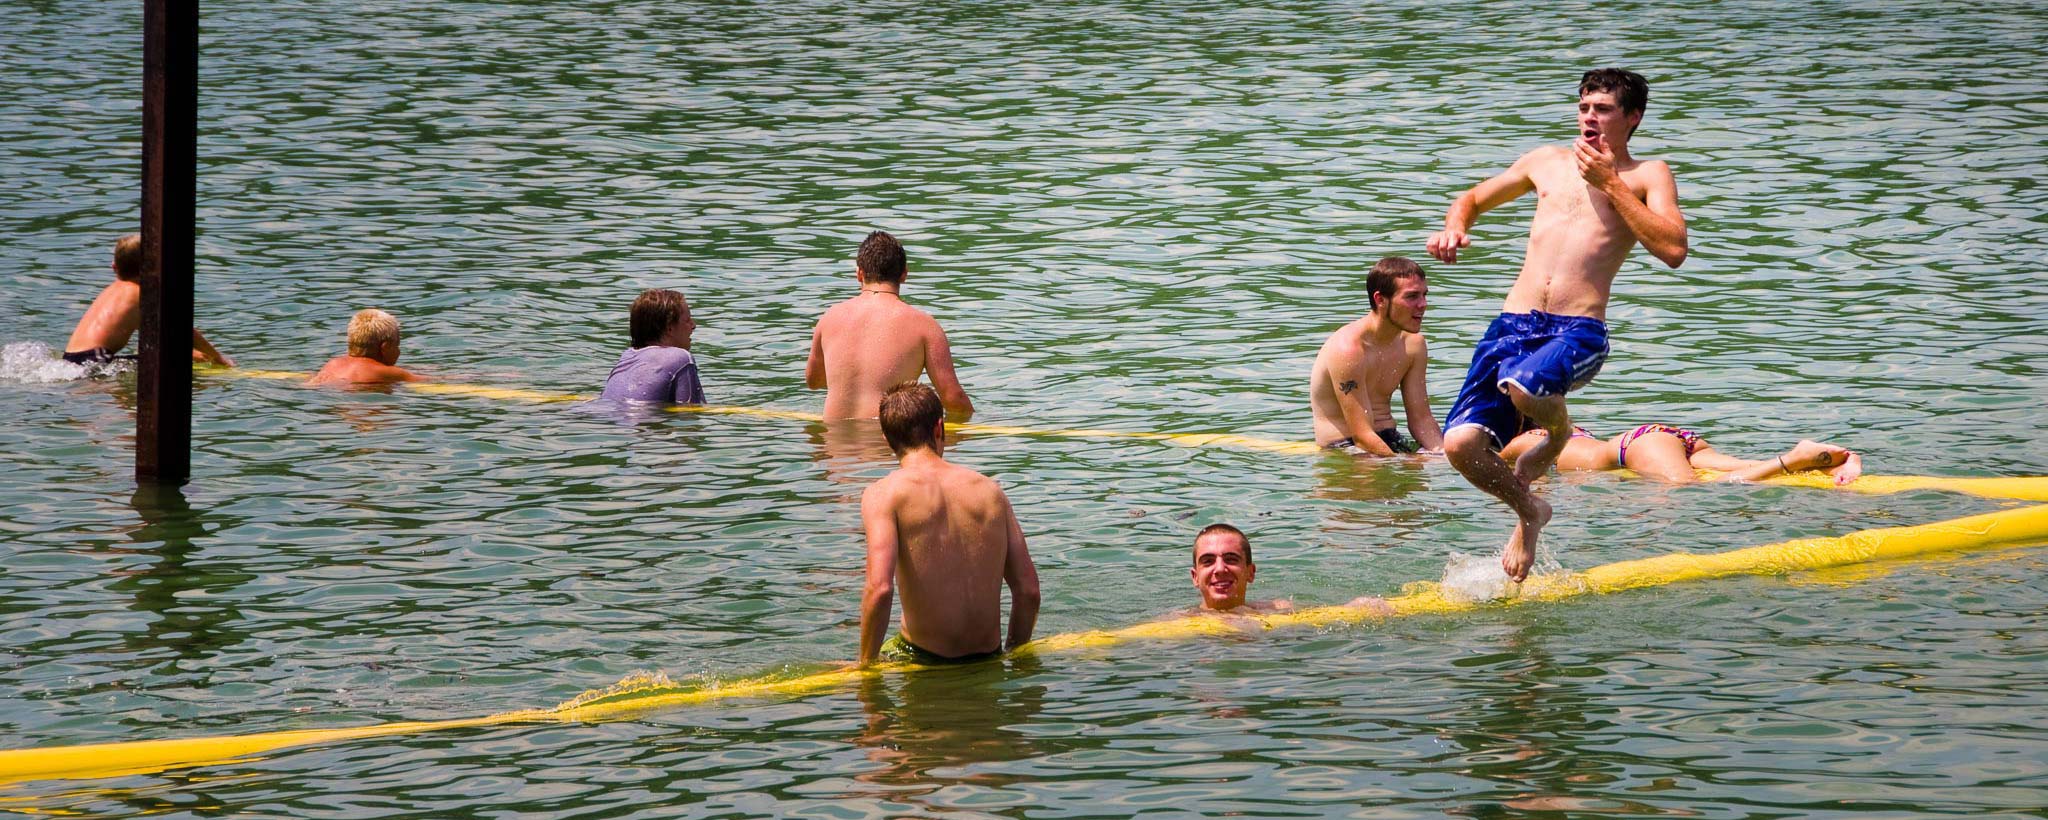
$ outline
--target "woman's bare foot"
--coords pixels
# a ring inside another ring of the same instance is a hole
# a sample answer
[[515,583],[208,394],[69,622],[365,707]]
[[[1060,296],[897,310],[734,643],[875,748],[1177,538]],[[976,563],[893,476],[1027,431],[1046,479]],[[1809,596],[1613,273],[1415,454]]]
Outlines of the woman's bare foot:
[[[1782,456],[1786,466],[1792,471],[1827,470],[1846,465],[1854,454],[1842,447],[1808,440],[1803,440]],[[1860,464],[1856,472],[1860,473]]]
[[1860,456],[1852,451],[1846,451],[1846,458],[1842,463],[1828,471],[1834,478],[1837,486],[1847,485],[1861,475],[1862,469],[1862,464]]

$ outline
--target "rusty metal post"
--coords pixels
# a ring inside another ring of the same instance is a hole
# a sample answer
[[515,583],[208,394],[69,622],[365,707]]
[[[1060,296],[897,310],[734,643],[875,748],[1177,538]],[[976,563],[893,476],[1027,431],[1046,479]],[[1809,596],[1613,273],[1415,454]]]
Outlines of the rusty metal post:
[[190,467],[194,233],[196,186],[196,129],[199,38],[197,0],[144,0],[144,80],[141,219],[142,260],[136,468],[137,482],[180,485],[189,479]]

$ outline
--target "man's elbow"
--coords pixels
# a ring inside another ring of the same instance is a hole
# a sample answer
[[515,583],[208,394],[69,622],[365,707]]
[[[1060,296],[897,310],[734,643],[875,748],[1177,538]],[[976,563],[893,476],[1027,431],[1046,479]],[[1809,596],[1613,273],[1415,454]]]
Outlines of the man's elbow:
[[886,609],[892,603],[894,587],[893,582],[866,584],[863,601],[865,607],[869,609]]
[[1010,585],[1012,599],[1015,606],[1033,611],[1039,607],[1041,599],[1039,583],[1034,579],[1016,581]]
[[1689,236],[1682,227],[1675,236],[1655,255],[1672,269],[1678,269],[1686,260],[1689,253]]

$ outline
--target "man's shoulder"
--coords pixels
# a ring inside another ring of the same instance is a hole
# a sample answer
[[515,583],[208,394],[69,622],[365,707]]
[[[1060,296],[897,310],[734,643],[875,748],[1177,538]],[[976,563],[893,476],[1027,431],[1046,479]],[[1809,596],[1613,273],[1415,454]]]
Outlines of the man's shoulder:
[[994,484],[994,479],[970,467],[949,460],[945,462],[945,470],[949,480],[957,481]]
[[913,323],[926,329],[943,331],[935,317],[925,310],[916,306],[905,303],[900,303],[900,308],[896,315],[903,321],[907,323]]
[[679,367],[688,365],[694,362],[694,356],[688,349],[662,345],[651,345],[647,347],[630,350],[624,356],[633,356],[654,363]]
[[895,472],[891,473],[872,483],[862,490],[861,497],[863,506],[880,503],[885,503],[893,492]]
[[1361,319],[1349,322],[1329,334],[1318,350],[1317,358],[1321,360],[1328,356],[1363,355],[1363,342],[1358,327]]
[[1645,175],[1670,177],[1673,173],[1669,164],[1666,160],[1655,158],[1636,158],[1634,167],[1623,173],[1634,175]]
[[858,297],[853,297],[835,303],[829,307],[819,317],[818,322],[821,326],[828,321],[833,321],[852,311],[854,303]]
[[118,280],[103,287],[94,300],[95,304],[101,304],[139,310],[141,291],[138,283],[124,280]]
[[334,380],[350,358],[346,356],[337,356],[330,359],[319,368],[309,380],[311,382],[320,382]]
[[905,483],[917,480],[913,472],[899,466],[868,486],[863,492],[863,503],[873,501],[882,502],[893,498],[902,488]]
[[971,468],[952,462],[947,462],[948,473],[945,477],[946,484],[951,488],[993,498],[1005,496],[1000,483],[991,477]]
[[899,302],[883,312],[873,314],[874,330],[895,334],[900,338],[917,338],[929,340],[934,336],[944,336],[944,329],[934,317],[922,309],[906,303]]

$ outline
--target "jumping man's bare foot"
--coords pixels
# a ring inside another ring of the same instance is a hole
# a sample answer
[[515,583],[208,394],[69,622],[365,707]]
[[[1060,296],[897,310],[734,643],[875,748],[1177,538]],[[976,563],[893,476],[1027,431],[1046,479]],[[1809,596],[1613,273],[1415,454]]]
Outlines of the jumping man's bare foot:
[[1504,551],[1502,558],[1502,566],[1505,573],[1511,580],[1518,582],[1525,580],[1534,561],[1536,548],[1541,530],[1552,518],[1552,508],[1547,502],[1532,495],[1528,500],[1533,515],[1520,519]]

